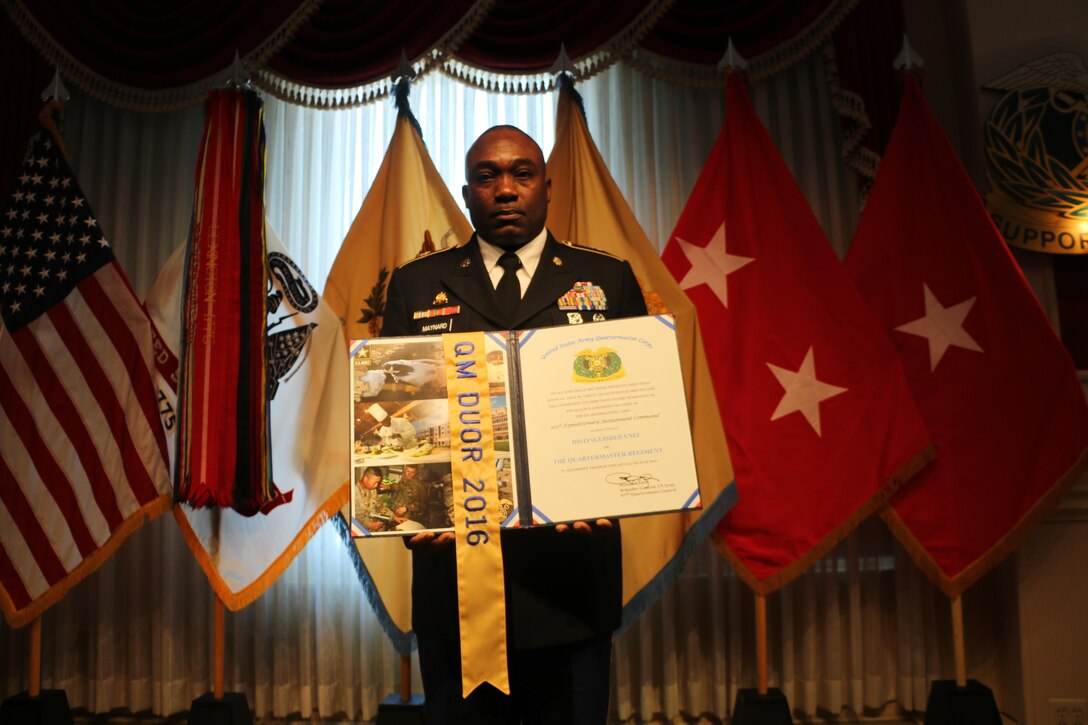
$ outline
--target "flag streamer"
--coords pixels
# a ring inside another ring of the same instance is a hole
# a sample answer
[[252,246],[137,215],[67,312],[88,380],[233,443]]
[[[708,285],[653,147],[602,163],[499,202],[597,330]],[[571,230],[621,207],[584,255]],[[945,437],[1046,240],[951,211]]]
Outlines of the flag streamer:
[[197,508],[212,506],[233,509],[247,516],[263,512],[278,498],[271,482],[266,368],[265,306],[267,279],[263,216],[264,134],[261,101],[254,91],[221,89],[210,92],[205,112],[205,125],[197,169],[195,199],[188,250],[188,267],[183,310],[179,412],[179,451],[175,498]]

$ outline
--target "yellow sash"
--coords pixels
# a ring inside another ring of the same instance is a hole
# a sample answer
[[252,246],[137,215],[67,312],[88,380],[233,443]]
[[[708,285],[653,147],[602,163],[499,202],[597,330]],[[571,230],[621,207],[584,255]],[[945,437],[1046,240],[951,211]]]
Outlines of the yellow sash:
[[486,681],[509,695],[503,565],[499,535],[500,519],[484,332],[443,335],[450,417],[450,441],[454,502],[458,598],[463,696],[467,694]]

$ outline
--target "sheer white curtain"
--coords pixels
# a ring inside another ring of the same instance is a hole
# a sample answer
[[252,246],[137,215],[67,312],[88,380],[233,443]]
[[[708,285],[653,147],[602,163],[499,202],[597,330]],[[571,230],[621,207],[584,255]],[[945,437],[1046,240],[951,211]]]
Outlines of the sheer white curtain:
[[[947,673],[945,600],[920,576],[877,521],[870,521],[794,583],[768,598],[772,685],[783,688],[795,708],[807,714],[874,711],[889,703],[920,711],[931,679]],[[103,713],[116,708],[170,715],[211,687],[211,592],[168,515],[136,534],[110,562],[43,616],[43,686],[64,688],[72,705]],[[380,698],[396,689],[397,659],[369,608],[338,536],[326,525],[266,596],[227,619],[227,689],[245,691],[258,716],[372,718]],[[613,709],[623,722],[729,712],[738,687],[755,686],[752,595],[706,543],[664,597],[616,639]],[[139,114],[112,109],[82,97],[71,102],[65,133],[73,166],[139,295],[146,294],[158,269],[187,232],[202,114],[199,108],[168,114]],[[316,289],[322,288],[333,259],[384,154],[396,113],[390,100],[351,110],[315,111],[268,98],[266,105],[268,148],[267,216]],[[592,135],[652,241],[663,247],[717,134],[724,115],[724,92],[677,88],[620,65],[580,85]],[[856,182],[837,157],[838,123],[828,99],[819,55],[752,89],[753,100],[840,256],[844,252],[858,215]],[[554,94],[509,96],[483,93],[434,72],[414,83],[411,100],[431,156],[458,199],[466,148],[480,131],[496,123],[516,123],[538,139],[547,155],[554,141]],[[0,625],[0,681],[6,696],[26,687],[26,635]]]

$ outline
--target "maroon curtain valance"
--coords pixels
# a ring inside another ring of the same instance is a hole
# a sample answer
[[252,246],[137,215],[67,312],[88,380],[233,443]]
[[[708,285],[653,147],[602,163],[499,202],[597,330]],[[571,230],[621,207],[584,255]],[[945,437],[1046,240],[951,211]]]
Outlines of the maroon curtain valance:
[[805,31],[832,4],[829,0],[802,2],[791,0],[734,0],[730,2],[708,2],[704,0],[678,0],[640,42],[641,48],[670,59],[707,65],[716,65],[724,55],[730,37],[742,56],[750,58],[769,52]]
[[568,55],[573,59],[589,56],[611,41],[630,38],[629,42],[636,40],[666,13],[671,2],[651,2],[608,3],[583,0],[507,0],[495,3],[476,29],[453,53],[459,60],[481,69],[494,72],[531,73],[544,72],[555,62],[561,46],[565,46]]
[[316,87],[337,88],[362,85],[392,75],[403,53],[410,59],[421,59],[434,49],[459,44],[476,26],[489,10],[490,3],[477,0],[445,0],[439,2],[391,3],[387,0],[325,0],[278,53],[268,61],[267,68],[292,81]]
[[298,0],[233,0],[229,2],[201,0],[174,2],[163,0],[98,0],[87,2],[55,1],[24,4],[24,12],[67,53],[97,75],[120,84],[146,89],[160,89],[187,85],[224,71],[230,64],[236,51],[244,58],[265,45],[307,4]]
[[[70,87],[118,106],[139,110],[162,110],[200,103],[208,89],[224,80],[235,52],[260,88],[291,101],[321,107],[346,107],[387,95],[403,52],[417,73],[437,68],[489,90],[506,92],[545,91],[554,82],[548,70],[564,46],[578,78],[585,78],[621,59],[643,72],[674,82],[720,89],[725,75],[716,68],[731,38],[755,80],[776,73],[821,47],[826,52],[833,100],[847,127],[848,161],[862,176],[871,177],[895,112],[897,91],[887,79],[902,31],[901,1],[869,3],[861,0],[641,0],[619,4],[597,0],[420,0],[413,4],[363,0],[98,0],[90,4],[80,0],[0,0],[5,34],[22,36],[29,44],[7,43],[6,54],[36,51],[37,59],[8,58],[7,68],[33,66],[19,82],[7,83],[0,96],[14,112],[24,105],[38,106],[33,87],[56,66]],[[3,126],[31,116],[9,112]]]
[[[598,0],[422,0],[413,4],[363,0],[205,0],[98,0],[91,4],[77,0],[32,3],[25,0],[0,0],[8,17],[43,56],[75,86],[104,99],[132,108],[164,108],[199,102],[206,90],[225,74],[236,51],[246,69],[293,98],[316,89],[341,89],[381,82],[383,94],[403,52],[419,72],[437,63],[466,80],[500,90],[512,90],[494,76],[543,74],[550,67],[564,44],[579,76],[591,75],[623,57],[646,55],[714,69],[730,38],[746,57],[772,53],[815,31],[821,43],[858,0],[643,0],[620,4]],[[354,97],[314,105],[342,105],[369,100],[362,95]],[[812,52],[811,42],[800,53]],[[519,90],[540,90],[522,85]]]

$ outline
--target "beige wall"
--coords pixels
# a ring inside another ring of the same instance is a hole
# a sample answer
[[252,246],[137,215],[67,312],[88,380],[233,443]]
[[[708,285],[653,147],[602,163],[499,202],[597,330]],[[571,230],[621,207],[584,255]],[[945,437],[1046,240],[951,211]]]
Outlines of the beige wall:
[[[992,687],[1000,709],[1023,725],[1053,725],[1050,699],[1088,698],[1088,477],[1072,488],[1056,512],[1022,545],[1016,554],[964,595],[968,675]],[[983,160],[983,125],[1001,95],[981,88],[1025,62],[1057,52],[1074,52],[1088,64],[1088,0],[904,0],[907,30],[912,45],[925,60],[927,98],[980,191],[986,188]],[[1016,249],[1015,255],[1053,322],[1058,322],[1050,257]],[[1088,396],[1088,374],[1081,377]]]

